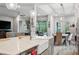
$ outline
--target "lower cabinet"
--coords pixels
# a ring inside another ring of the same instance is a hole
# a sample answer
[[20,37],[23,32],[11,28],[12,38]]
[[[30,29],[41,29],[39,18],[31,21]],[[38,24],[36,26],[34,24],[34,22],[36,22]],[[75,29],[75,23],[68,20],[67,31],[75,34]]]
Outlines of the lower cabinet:
[[37,46],[33,47],[19,54],[20,55],[37,55]]

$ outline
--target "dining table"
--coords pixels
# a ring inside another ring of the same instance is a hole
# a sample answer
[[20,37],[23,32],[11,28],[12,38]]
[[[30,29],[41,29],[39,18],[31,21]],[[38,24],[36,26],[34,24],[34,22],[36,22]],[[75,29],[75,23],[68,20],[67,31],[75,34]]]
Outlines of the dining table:
[[[68,36],[70,35],[63,33],[62,35],[62,39],[64,44],[67,45]],[[56,38],[56,34],[54,34],[55,39]]]

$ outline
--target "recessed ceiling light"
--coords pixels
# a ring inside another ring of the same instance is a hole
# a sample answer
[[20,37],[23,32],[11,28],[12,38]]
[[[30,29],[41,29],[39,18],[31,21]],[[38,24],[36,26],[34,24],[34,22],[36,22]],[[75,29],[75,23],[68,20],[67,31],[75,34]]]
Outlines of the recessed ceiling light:
[[21,8],[19,7],[21,6],[16,3],[6,3],[6,7],[9,9],[16,10],[17,8]]
[[33,10],[32,15],[35,15],[35,12]]
[[19,6],[18,4],[18,8],[21,8],[20,4]]

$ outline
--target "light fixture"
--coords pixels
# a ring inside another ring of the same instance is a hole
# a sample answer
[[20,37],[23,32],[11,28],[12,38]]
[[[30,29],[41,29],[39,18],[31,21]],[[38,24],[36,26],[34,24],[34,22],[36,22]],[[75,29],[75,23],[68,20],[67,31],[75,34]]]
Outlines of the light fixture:
[[20,15],[17,15],[17,21],[18,21],[22,20],[20,19]]
[[6,7],[9,9],[16,10],[17,8],[21,8],[19,7],[21,6],[16,3],[6,3]]
[[63,16],[59,19],[62,21],[63,20]]
[[35,16],[35,14],[36,14],[34,10],[31,10],[31,14],[30,12],[31,16]]
[[32,13],[33,17],[35,14],[34,10]]

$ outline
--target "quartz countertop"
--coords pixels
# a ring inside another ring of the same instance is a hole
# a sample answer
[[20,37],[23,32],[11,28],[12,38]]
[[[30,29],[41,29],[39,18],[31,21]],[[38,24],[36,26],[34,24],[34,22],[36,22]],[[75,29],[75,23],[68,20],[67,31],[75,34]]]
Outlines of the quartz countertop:
[[25,37],[21,38],[17,37],[12,37],[14,38],[10,38],[2,39],[0,41],[0,54],[4,54],[15,55],[20,53],[33,47],[39,45],[33,41],[25,39],[27,38]]

